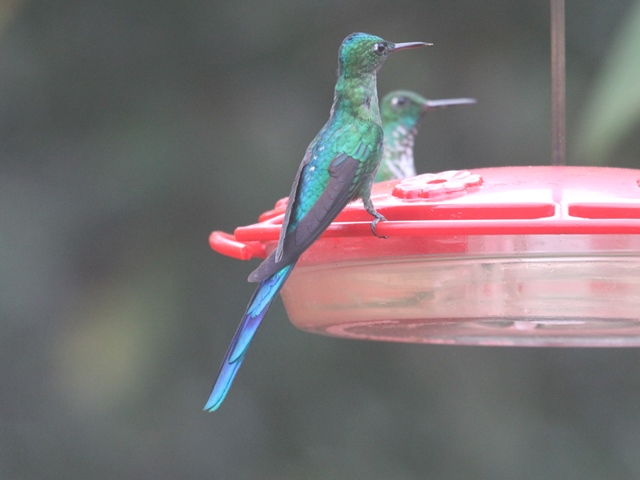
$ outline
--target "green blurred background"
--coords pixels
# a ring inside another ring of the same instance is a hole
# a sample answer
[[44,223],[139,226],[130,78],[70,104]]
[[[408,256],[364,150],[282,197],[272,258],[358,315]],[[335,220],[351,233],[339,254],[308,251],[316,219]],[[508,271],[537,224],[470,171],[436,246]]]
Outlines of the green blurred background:
[[[374,33],[393,41],[430,41],[436,46],[391,57],[379,74],[379,94],[398,88],[413,89],[430,98],[466,96],[478,98],[478,105],[435,112],[426,119],[416,145],[419,172],[501,165],[548,164],[550,160],[549,4],[508,0],[285,1],[3,0],[0,4],[0,479],[350,479],[640,479],[640,350],[630,349],[524,349],[406,345],[348,341],[306,334],[291,327],[279,300],[261,329],[223,407],[213,415],[201,411],[228,344],[253,289],[245,278],[257,264],[228,259],[209,250],[208,233],[250,223],[288,191],[306,146],[326,120],[331,103],[340,41],[353,30]],[[569,163],[639,167],[640,137],[640,3],[634,0],[581,0],[567,2],[568,139]]]

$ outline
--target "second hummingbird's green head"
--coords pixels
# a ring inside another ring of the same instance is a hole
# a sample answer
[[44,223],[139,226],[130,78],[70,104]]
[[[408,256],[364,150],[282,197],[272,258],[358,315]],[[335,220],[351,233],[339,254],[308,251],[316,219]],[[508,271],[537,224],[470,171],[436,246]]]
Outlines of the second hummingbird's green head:
[[381,119],[386,128],[393,129],[397,125],[401,125],[409,131],[418,126],[426,112],[434,109],[438,109],[450,106],[474,104],[476,100],[472,98],[458,98],[434,100],[429,100],[414,92],[403,90],[399,90],[388,93],[382,100],[380,106]]
[[401,123],[409,129],[415,127],[428,109],[429,101],[415,92],[400,90],[388,93],[382,100],[380,107],[381,117],[384,125],[388,125]]
[[344,39],[339,51],[339,73],[346,76],[358,75],[376,72],[383,63],[389,53],[400,50],[431,45],[423,42],[419,42],[401,43],[397,44],[385,40],[377,36],[365,33],[358,32],[350,35]]

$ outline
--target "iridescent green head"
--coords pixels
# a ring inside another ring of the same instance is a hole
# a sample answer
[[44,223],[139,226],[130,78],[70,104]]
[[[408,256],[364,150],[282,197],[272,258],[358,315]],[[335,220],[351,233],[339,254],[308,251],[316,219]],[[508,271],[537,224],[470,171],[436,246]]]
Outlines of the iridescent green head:
[[380,109],[382,121],[385,128],[385,134],[401,125],[408,132],[412,132],[419,125],[420,121],[428,111],[449,106],[473,104],[477,100],[469,98],[462,98],[435,100],[429,100],[414,92],[402,90],[398,90],[389,93],[381,100]]
[[339,51],[339,73],[346,76],[368,74],[376,72],[390,53],[395,51],[426,46],[431,44],[422,42],[396,43],[387,41],[377,36],[365,33],[358,32],[350,35],[344,39]]
[[428,100],[414,92],[399,90],[388,94],[382,99],[380,110],[384,133],[384,148],[380,167],[377,172],[376,181],[382,181],[416,176],[413,153],[414,140],[420,121],[428,111],[449,106],[471,104],[475,103],[475,99],[465,98],[434,100]]
[[394,127],[400,124],[404,126],[408,132],[415,128],[428,109],[429,101],[415,92],[399,90],[388,94],[382,99],[380,107],[382,121],[385,127]]

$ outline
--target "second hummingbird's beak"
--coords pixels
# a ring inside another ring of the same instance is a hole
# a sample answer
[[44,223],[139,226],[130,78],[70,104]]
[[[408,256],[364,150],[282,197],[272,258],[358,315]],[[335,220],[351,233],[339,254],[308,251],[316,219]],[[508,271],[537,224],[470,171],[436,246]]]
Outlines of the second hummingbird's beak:
[[432,43],[418,42],[408,42],[404,43],[396,43],[391,50],[392,51],[396,51],[400,50],[418,48],[426,46],[430,46],[434,45]]
[[422,112],[425,112],[429,110],[451,106],[460,105],[475,104],[476,100],[472,98],[458,98],[454,99],[429,100],[424,103],[422,107]]

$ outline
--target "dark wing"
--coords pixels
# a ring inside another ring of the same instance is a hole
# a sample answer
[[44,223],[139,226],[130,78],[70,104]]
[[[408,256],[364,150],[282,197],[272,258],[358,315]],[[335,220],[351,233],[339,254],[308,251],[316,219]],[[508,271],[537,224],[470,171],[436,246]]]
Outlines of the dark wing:
[[287,233],[288,227],[292,212],[296,204],[296,200],[298,193],[298,185],[301,177],[302,177],[304,169],[308,164],[312,153],[312,149],[309,149],[296,174],[289,197],[285,214],[282,225],[278,244],[275,253],[275,261],[280,262],[283,256],[284,242]]
[[[306,215],[300,219],[295,227],[281,235],[278,248],[251,273],[248,280],[252,282],[258,282],[272,275],[285,266],[294,263],[305,250],[318,238],[349,202],[353,199],[356,192],[354,181],[357,171],[361,164],[358,160],[345,154],[341,154],[333,159],[329,167],[330,180],[321,195]],[[294,192],[297,188],[298,175],[292,192],[282,228],[287,229],[293,202],[295,198]],[[281,254],[279,259],[277,253]]]

